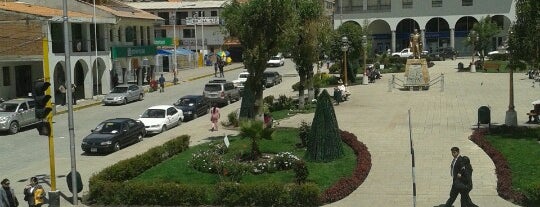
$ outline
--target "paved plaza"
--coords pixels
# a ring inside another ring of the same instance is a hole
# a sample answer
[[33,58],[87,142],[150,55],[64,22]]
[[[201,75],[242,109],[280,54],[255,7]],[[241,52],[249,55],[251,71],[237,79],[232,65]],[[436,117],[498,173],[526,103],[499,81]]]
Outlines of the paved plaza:
[[[478,206],[495,207],[517,206],[497,196],[496,187],[496,176],[493,162],[481,149],[468,139],[477,123],[477,111],[480,106],[489,106],[491,110],[491,119],[493,124],[504,124],[505,113],[508,107],[509,93],[509,73],[457,72],[456,67],[459,62],[467,63],[469,59],[460,59],[453,61],[438,61],[430,70],[431,79],[444,74],[444,88],[442,92],[439,84],[433,85],[428,91],[407,91],[396,89],[388,92],[388,81],[392,75],[384,73],[382,79],[373,84],[350,86],[352,95],[349,100],[334,108],[341,129],[354,133],[368,148],[372,158],[372,168],[365,182],[349,196],[328,206],[353,206],[408,207],[413,205],[411,158],[409,139],[408,109],[411,113],[412,136],[414,144],[416,167],[417,206],[425,207],[437,206],[444,203],[448,198],[451,185],[449,170],[451,159],[450,147],[459,146],[462,154],[470,157],[474,170],[473,176],[474,188],[471,193],[471,197]],[[164,137],[145,140],[146,145],[134,145],[132,151],[141,151],[164,142],[181,131],[191,136],[193,145],[208,141],[208,137],[217,135],[236,134],[236,131],[222,129],[217,133],[208,131],[208,122],[203,116],[203,120],[196,120],[186,123],[181,127],[164,132]],[[514,77],[515,101],[519,124],[524,125],[528,118],[525,113],[532,108],[531,102],[539,98],[537,94],[540,86],[532,87],[532,81],[526,78],[525,73],[516,73]],[[280,121],[280,126],[298,127],[301,121],[311,122],[314,114],[302,114]],[[213,74],[213,70],[201,70],[183,71],[183,81]],[[240,107],[240,101],[222,109],[222,114],[227,114]],[[227,70],[241,69],[241,64],[232,64]],[[113,160],[124,159],[129,157],[117,157],[115,152]],[[395,76],[404,80],[403,72]],[[81,165],[85,165],[86,159],[78,160]],[[287,95],[297,95],[292,90]],[[459,206],[459,197],[454,205]],[[182,130],[185,126],[193,130]]]

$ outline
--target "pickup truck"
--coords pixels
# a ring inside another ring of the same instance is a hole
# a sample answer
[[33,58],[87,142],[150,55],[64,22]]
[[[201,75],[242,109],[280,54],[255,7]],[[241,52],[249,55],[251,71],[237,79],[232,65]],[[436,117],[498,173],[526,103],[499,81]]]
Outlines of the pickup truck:
[[[410,48],[406,48],[401,51],[399,52],[392,53],[392,57],[397,57],[408,58],[413,56],[413,53]],[[428,53],[428,51],[422,51],[421,56],[427,55]]]

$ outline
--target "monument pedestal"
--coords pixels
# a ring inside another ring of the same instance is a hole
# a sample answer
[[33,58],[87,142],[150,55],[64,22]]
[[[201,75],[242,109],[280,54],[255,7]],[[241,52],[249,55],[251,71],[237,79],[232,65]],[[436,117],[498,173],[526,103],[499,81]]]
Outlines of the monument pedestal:
[[408,59],[406,64],[405,73],[405,80],[404,87],[407,89],[413,90],[414,88],[425,89],[425,90],[429,89],[430,78],[426,59],[421,58],[423,59]]

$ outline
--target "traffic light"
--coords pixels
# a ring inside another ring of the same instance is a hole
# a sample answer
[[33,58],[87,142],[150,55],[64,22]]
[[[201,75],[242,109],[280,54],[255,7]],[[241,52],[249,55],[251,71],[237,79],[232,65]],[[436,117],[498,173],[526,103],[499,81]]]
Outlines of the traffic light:
[[47,94],[46,93],[48,89],[51,84],[48,82],[39,81],[35,83],[33,96],[35,101],[36,106],[35,107],[35,117],[38,119],[45,119],[49,114],[52,110],[52,109],[49,103],[51,96]]
[[38,134],[41,135],[50,136],[51,132],[51,126],[49,122],[47,121],[40,121],[36,126],[37,131],[38,129]]

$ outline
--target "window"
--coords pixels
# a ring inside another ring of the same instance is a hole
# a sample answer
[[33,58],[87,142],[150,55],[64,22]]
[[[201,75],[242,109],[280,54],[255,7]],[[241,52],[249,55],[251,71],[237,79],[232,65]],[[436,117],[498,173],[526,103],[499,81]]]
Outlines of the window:
[[441,1],[443,0],[432,0],[432,7],[442,7],[443,2]]
[[162,38],[167,37],[166,30],[164,29],[157,29],[153,32],[155,32],[155,36],[156,38],[160,38],[160,37]]
[[170,19],[169,17],[169,13],[167,12],[158,12],[157,16],[163,18],[165,21],[165,25],[169,25],[173,23],[174,23],[174,19]]
[[215,17],[213,16],[218,16],[218,12],[216,11],[211,11],[211,12],[210,16]]
[[473,6],[473,0],[462,0],[462,6]]
[[183,38],[195,38],[195,33],[194,29],[183,29]]
[[3,85],[3,86],[7,86],[11,85],[10,80],[10,74],[9,67],[3,67],[2,69]]
[[405,8],[412,8],[413,6],[413,0],[402,0],[402,7]]

